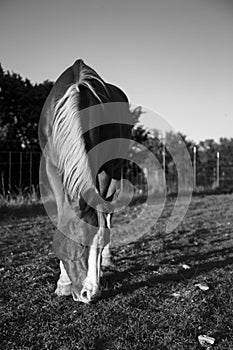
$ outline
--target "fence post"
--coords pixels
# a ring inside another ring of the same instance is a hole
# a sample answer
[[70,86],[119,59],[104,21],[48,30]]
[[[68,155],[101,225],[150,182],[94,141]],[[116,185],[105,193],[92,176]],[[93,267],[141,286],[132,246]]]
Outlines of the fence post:
[[22,191],[22,152],[20,152],[19,156],[20,156],[19,171],[19,190],[21,194]]
[[8,171],[9,173],[8,176],[9,174],[8,179],[8,191],[10,194],[11,190],[11,173],[12,163],[11,165],[12,161],[11,152],[9,152],[9,158],[8,162],[10,163],[8,163],[9,167],[9,171]]
[[32,189],[32,152],[30,152],[30,165],[29,169],[30,173],[30,182],[29,187],[31,191]]
[[163,136],[162,134],[163,149],[163,163],[164,175],[164,179],[166,179],[166,144],[165,146],[166,140],[166,135],[165,130]]
[[2,171],[1,174],[1,182],[3,194],[4,199],[6,195],[5,190],[4,174],[4,171]]
[[217,178],[216,185],[218,189],[219,185],[219,181],[220,183],[219,178],[219,168],[220,154],[221,153],[217,152]]
[[195,192],[196,190],[196,146],[194,146],[193,149],[193,186]]

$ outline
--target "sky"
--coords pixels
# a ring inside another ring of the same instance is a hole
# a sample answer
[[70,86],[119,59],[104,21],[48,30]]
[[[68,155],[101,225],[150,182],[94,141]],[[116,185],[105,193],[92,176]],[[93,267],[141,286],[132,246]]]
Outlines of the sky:
[[162,116],[175,130],[187,135],[188,139],[196,141],[212,138],[217,140],[221,137],[233,137],[233,0],[79,0],[0,0],[0,61],[4,69],[15,72],[35,83],[39,83],[47,79],[54,81],[69,66],[79,57],[99,73],[104,80],[120,87],[127,95],[131,103],[136,106],[140,105],[144,108],[153,112],[144,114],[141,122],[151,128],[156,128],[158,121],[157,115]]

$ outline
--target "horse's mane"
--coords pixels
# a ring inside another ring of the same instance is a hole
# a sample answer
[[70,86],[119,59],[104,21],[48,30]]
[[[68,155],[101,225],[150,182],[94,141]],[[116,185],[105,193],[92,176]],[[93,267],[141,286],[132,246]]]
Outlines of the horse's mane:
[[58,162],[57,166],[60,172],[63,176],[63,184],[70,197],[74,198],[77,194],[86,192],[96,188],[95,187],[83,136],[81,121],[80,110],[79,106],[81,96],[79,86],[83,86],[87,87],[98,101],[98,104],[102,102],[96,87],[97,86],[96,81],[103,86],[105,91],[107,91],[106,85],[105,83],[94,70],[87,66],[80,60],[73,65],[74,76],[77,76],[77,82],[71,84],[65,93],[56,103],[54,111],[52,130],[52,141],[58,158]]

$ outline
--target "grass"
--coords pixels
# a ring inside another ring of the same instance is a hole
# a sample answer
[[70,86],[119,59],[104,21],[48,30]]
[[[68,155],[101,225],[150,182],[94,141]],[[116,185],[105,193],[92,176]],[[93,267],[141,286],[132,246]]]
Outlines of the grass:
[[[74,349],[87,350],[145,349],[168,350],[193,350],[203,349],[198,342],[198,335],[205,334],[215,338],[214,350],[233,350],[233,294],[232,290],[233,280],[233,216],[232,207],[233,195],[218,195],[200,198],[194,197],[188,212],[181,224],[171,233],[165,234],[164,226],[174,204],[172,198],[168,201],[160,219],[147,235],[136,242],[114,249],[114,265],[105,272],[102,280],[103,292],[101,299],[97,303],[90,305],[75,303],[71,297],[58,297],[53,293],[59,273],[58,262],[51,250],[51,240],[55,228],[43,212],[32,209],[24,219],[17,211],[8,212],[3,218],[0,229],[2,257],[0,262],[1,286],[1,344],[3,349],[17,349],[30,350],[43,349],[66,350]],[[122,230],[130,219],[134,218],[140,210],[132,207],[123,215],[118,215],[115,219],[115,225],[122,225]],[[199,283],[207,283],[209,290],[203,291],[195,285]],[[183,264],[189,265],[191,269],[184,269]]]
[[32,188],[24,188],[26,189],[19,188],[11,189],[11,191],[5,192],[5,190],[0,192],[0,207],[5,206],[17,206],[21,205],[39,203],[40,201],[40,197],[38,189],[34,186],[30,187]]

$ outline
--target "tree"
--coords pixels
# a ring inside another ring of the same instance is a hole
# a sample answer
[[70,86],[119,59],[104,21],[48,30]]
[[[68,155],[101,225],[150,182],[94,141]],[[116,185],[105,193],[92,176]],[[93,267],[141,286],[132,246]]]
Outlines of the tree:
[[17,151],[28,149],[39,150],[38,139],[38,124],[41,110],[48,94],[53,85],[53,82],[46,81],[41,84],[37,84],[33,85],[28,79],[24,79],[18,74],[7,72],[4,71],[0,64],[0,150],[19,150]]

